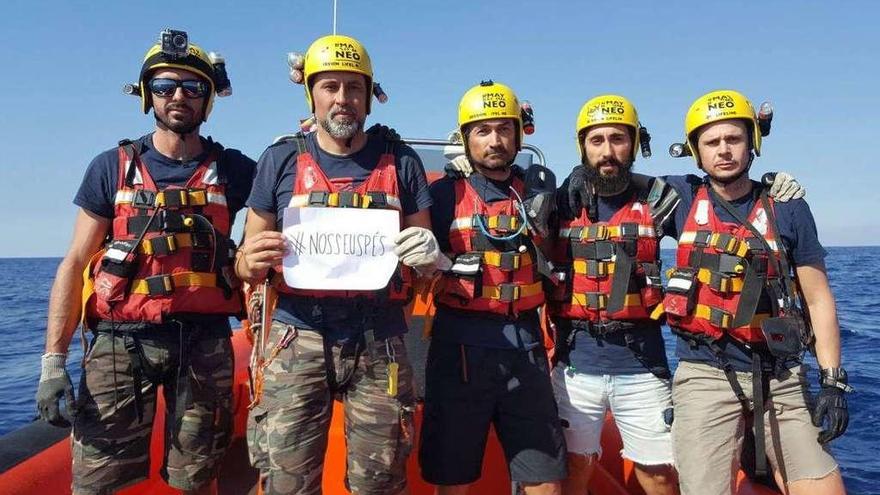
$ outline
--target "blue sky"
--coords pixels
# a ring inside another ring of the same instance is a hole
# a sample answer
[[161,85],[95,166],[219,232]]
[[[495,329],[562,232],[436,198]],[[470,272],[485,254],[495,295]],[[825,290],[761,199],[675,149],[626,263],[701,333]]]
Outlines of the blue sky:
[[[805,186],[825,245],[876,245],[880,230],[877,185],[880,176],[874,156],[880,111],[876,18],[880,17],[880,3],[860,2],[718,2],[432,1],[340,0],[339,31],[362,40],[372,57],[376,76],[390,96],[389,104],[375,106],[369,121],[390,124],[409,137],[441,137],[454,127],[458,98],[472,85],[488,77],[507,84],[535,107],[538,131],[527,140],[542,148],[557,174],[565,174],[578,159],[573,137],[576,114],[586,99],[601,93],[619,93],[632,99],[653,136],[654,158],[636,162],[638,171],[655,174],[681,174],[694,171],[692,160],[670,158],[664,150],[681,137],[684,113],[692,100],[711,89],[732,88],[743,92],[756,104],[769,98],[776,108],[773,132],[764,142],[764,155],[754,164],[755,175],[767,170],[790,170]],[[152,117],[140,113],[137,99],[121,94],[121,84],[135,80],[145,51],[165,26],[188,30],[192,41],[225,55],[235,94],[219,100],[203,133],[256,158],[275,136],[290,130],[307,113],[302,88],[287,81],[286,51],[305,50],[312,40],[331,31],[332,1],[171,2],[43,1],[6,0],[0,24],[0,113],[0,226],[0,256],[62,256],[69,242],[75,210],[71,202],[89,160],[124,137],[136,137],[152,129]]]

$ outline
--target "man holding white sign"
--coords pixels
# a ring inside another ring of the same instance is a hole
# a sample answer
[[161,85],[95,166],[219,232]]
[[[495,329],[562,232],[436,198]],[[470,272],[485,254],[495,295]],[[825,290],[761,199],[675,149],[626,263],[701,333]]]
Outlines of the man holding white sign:
[[307,100],[318,124],[316,132],[277,143],[266,150],[260,159],[250,199],[244,242],[238,256],[236,272],[251,284],[265,279],[270,270],[283,262],[285,283],[275,284],[280,292],[270,331],[271,359],[263,368],[263,394],[250,416],[249,437],[252,462],[260,469],[264,493],[320,494],[321,477],[334,396],[341,396],[345,403],[348,458],[346,484],[355,494],[406,494],[405,462],[411,445],[414,396],[411,369],[401,335],[407,331],[403,310],[411,295],[412,267],[423,273],[433,273],[440,254],[430,227],[430,197],[423,167],[415,151],[379,133],[365,133],[362,128],[369,112],[373,77],[370,57],[358,41],[344,35],[320,37],[305,54],[302,77]]

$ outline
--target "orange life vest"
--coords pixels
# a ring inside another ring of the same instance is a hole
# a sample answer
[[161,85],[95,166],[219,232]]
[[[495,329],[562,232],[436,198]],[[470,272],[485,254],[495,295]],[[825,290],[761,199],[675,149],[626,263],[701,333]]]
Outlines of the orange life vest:
[[[455,181],[455,207],[454,218],[449,231],[449,239],[453,269],[443,274],[438,293],[435,297],[437,304],[462,311],[485,312],[514,317],[525,311],[534,310],[543,304],[545,299],[542,282],[536,269],[534,247],[530,251],[520,237],[527,235],[526,231],[512,239],[505,241],[492,240],[481,231],[479,221],[492,236],[503,237],[516,233],[524,219],[518,214],[513,194],[506,200],[487,203],[482,199],[466,178]],[[524,184],[520,178],[514,177],[511,185],[519,195],[523,196]],[[532,245],[540,244],[541,240],[532,235]]]
[[585,208],[577,219],[560,221],[559,240],[554,250],[554,264],[561,280],[551,298],[550,308],[551,316],[595,322],[605,322],[611,320],[649,320],[652,308],[661,301],[662,293],[659,274],[659,242],[649,204],[634,196],[628,203],[616,212],[608,222],[591,222]]
[[[366,180],[352,190],[341,190],[330,181],[311,154],[306,150],[303,137],[294,138],[299,149],[297,159],[293,194],[289,203],[290,207],[378,208],[398,210],[402,226],[403,214],[399,193],[395,155],[391,148],[381,155],[378,164]],[[408,267],[400,265],[385,288],[378,291],[320,290],[293,289],[285,284],[282,277],[276,277],[272,284],[282,293],[306,297],[325,298],[329,297],[338,298],[364,297],[370,299],[406,305],[413,297],[412,281],[413,277],[412,270]]]
[[706,185],[698,189],[678,242],[676,268],[671,270],[663,305],[668,324],[678,330],[715,340],[727,333],[742,342],[763,342],[764,338],[760,322],[768,316],[773,306],[766,289],[769,284],[782,284],[775,262],[780,255],[781,246],[776,245],[774,233],[775,226],[761,203],[757,201],[747,219],[763,236],[772,253],[767,253],[763,243],[746,227],[734,222],[722,222],[716,215]]
[[119,172],[112,226],[112,237],[98,263],[90,268],[94,293],[84,303],[88,321],[103,320],[161,323],[166,317],[177,314],[200,314],[237,315],[243,312],[241,294],[232,287],[237,285],[232,269],[235,245],[230,242],[231,214],[227,207],[224,182],[218,174],[218,159],[223,148],[212,143],[208,155],[196,168],[193,174],[183,187],[172,186],[159,190],[140,158],[137,146],[129,141],[121,141],[118,152]]

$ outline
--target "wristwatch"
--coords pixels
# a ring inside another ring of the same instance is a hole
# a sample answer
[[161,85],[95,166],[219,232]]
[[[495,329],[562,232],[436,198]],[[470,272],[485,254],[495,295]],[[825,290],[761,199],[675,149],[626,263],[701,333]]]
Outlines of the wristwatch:
[[854,391],[854,388],[848,385],[848,376],[846,370],[841,367],[833,367],[831,368],[820,368],[820,384],[824,387],[833,387],[838,388],[848,393]]

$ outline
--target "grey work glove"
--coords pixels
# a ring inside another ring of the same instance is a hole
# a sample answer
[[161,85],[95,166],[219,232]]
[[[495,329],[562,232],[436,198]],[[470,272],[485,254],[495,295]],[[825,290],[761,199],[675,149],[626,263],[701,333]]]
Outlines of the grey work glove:
[[576,165],[569,176],[566,190],[567,196],[567,211],[561,212],[563,217],[570,219],[578,218],[584,208],[589,208],[592,198],[589,181],[587,176],[586,165]]
[[774,201],[783,203],[793,199],[798,199],[805,196],[806,190],[797,181],[794,177],[787,173],[783,172],[778,172],[775,176],[773,183],[769,191],[769,195]]
[[434,234],[429,229],[413,226],[402,230],[394,240],[395,245],[394,251],[402,264],[412,267],[422,275],[429,275],[438,270],[447,271],[451,266],[450,260],[442,254]]
[[41,374],[36,397],[37,406],[40,418],[54,426],[65,427],[71,426],[69,421],[61,415],[59,403],[61,398],[64,397],[68,414],[71,418],[76,415],[76,404],[72,382],[65,366],[67,354],[57,353],[47,353],[42,356],[41,363]]
[[457,178],[468,178],[473,172],[473,168],[465,155],[459,155],[451,161],[447,163],[444,169],[448,177]]

